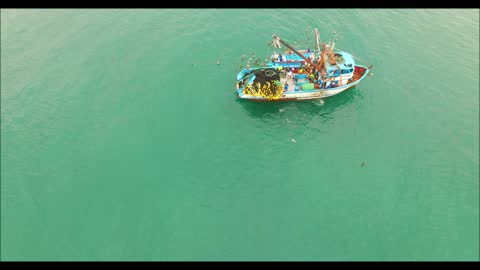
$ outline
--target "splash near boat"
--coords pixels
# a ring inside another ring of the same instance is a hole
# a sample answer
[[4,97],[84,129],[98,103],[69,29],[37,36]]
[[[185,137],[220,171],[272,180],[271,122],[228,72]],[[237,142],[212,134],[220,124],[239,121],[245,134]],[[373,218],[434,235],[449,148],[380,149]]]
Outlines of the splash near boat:
[[243,69],[237,74],[236,90],[239,98],[256,101],[310,100],[330,97],[338,94],[359,84],[368,74],[373,66],[365,66],[356,64],[353,55],[347,52],[335,49],[335,42],[321,43],[318,30],[315,28],[316,50],[304,49],[297,50],[277,35],[273,35],[272,45],[277,48],[281,48],[281,43],[288,49],[281,54],[275,53],[271,56],[271,62],[263,66]]

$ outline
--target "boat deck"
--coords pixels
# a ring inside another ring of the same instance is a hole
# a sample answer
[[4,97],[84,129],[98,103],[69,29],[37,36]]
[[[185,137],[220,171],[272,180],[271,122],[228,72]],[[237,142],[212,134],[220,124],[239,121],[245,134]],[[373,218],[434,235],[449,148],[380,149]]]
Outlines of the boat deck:
[[[293,77],[286,76],[282,75],[281,77],[280,75],[280,81],[284,86],[286,82],[288,84],[288,88],[283,91],[286,93],[288,93],[295,92],[295,89],[297,85],[300,85],[304,83],[309,83],[310,81],[306,78],[297,79],[297,82],[294,81]],[[297,92],[300,91],[302,90],[298,90]]]

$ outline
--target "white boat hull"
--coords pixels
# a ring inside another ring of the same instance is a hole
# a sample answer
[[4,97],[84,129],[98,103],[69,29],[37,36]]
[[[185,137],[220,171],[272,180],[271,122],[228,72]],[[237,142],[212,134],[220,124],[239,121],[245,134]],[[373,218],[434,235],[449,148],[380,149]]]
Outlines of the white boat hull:
[[277,99],[267,99],[267,98],[250,95],[246,95],[238,92],[239,98],[244,99],[255,101],[277,101],[300,100],[309,100],[325,98],[333,96],[338,94],[346,90],[359,84],[361,80],[366,77],[369,71],[367,68],[362,77],[355,81],[351,83],[346,85],[333,88],[325,89],[319,89],[304,91],[288,91],[283,94],[283,96]]

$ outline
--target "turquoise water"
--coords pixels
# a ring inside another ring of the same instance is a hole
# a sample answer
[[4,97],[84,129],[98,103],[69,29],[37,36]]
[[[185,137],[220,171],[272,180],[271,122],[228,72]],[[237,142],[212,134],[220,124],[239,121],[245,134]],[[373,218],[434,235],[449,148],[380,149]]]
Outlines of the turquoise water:
[[[479,260],[479,10],[436,9],[402,10],[219,9],[35,10],[1,10],[1,260]],[[317,27],[325,40],[334,29],[339,34],[336,46],[373,65],[372,73],[356,88],[325,100],[266,104],[245,102],[235,98],[234,85],[242,54],[266,57],[274,50],[266,46],[274,32],[296,46],[309,46],[313,27]]]

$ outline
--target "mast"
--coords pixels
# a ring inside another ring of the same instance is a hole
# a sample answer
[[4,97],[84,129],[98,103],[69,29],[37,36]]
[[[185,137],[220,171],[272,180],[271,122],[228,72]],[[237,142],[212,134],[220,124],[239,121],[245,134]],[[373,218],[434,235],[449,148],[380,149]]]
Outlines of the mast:
[[320,50],[319,35],[318,29],[316,28],[314,29],[316,40],[316,44],[317,52],[321,51]]
[[322,44],[322,49],[320,57],[319,62],[320,71],[319,71],[322,78],[326,75],[326,66],[327,52],[327,48],[325,43]]
[[320,72],[321,75],[322,73],[321,69],[322,70],[321,66],[319,66],[315,64],[309,59],[307,58],[290,45],[281,39],[275,34],[273,35],[274,41],[278,41],[280,42],[288,48],[290,49],[298,55],[308,63],[316,68],[318,72]]

